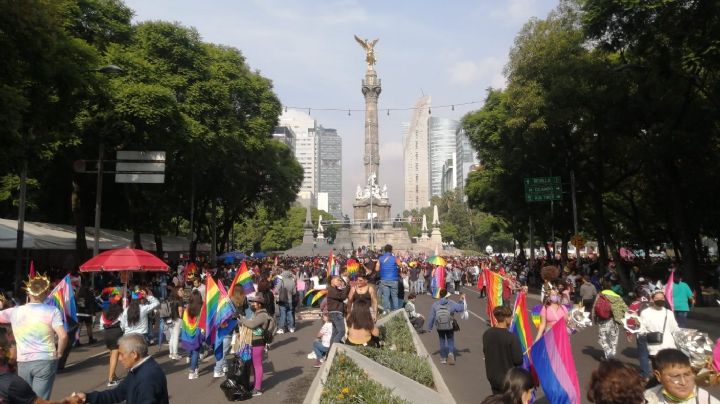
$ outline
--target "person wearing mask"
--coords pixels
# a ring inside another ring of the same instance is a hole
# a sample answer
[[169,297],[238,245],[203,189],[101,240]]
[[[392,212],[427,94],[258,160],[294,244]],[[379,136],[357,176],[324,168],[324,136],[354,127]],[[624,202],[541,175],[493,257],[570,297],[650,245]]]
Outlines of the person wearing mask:
[[663,349],[658,352],[653,361],[654,375],[660,384],[645,391],[644,397],[647,404],[664,404],[668,403],[681,404],[695,404],[699,403],[720,404],[720,400],[710,395],[710,393],[696,385],[695,376],[688,357],[683,352],[676,349]]
[[[30,385],[37,396],[49,401],[56,373],[58,359],[67,347],[68,337],[63,322],[61,313],[56,307],[43,304],[49,292],[50,286],[49,280],[43,276],[36,276],[26,283],[26,290],[29,302],[25,305],[13,307],[0,311],[0,323],[9,323],[12,327],[16,344],[17,364],[17,375]],[[56,335],[58,340],[56,349],[55,339]]]
[[561,304],[561,298],[560,294],[556,288],[548,289],[545,301],[540,313],[540,323],[535,341],[539,340],[545,332],[549,331],[558,321],[563,320],[567,321],[568,312],[567,307]]
[[518,338],[507,330],[512,320],[512,312],[510,308],[506,306],[498,306],[493,309],[493,315],[496,320],[496,325],[483,333],[483,350],[485,358],[485,362],[486,374],[492,390],[493,394],[501,394],[503,391],[503,387],[505,376],[510,369],[520,366],[523,362],[523,353]]
[[511,368],[504,377],[503,387],[500,393],[494,394],[483,400],[480,404],[528,404],[531,402],[535,388],[534,382],[532,376],[527,370],[520,368]]
[[655,356],[660,350],[668,348],[676,348],[675,342],[672,333],[679,328],[672,311],[666,308],[666,302],[663,290],[655,290],[651,296],[652,305],[640,313],[640,320],[645,332],[645,338],[647,342],[648,353],[651,358]]
[[264,334],[268,327],[270,322],[270,318],[265,308],[266,302],[263,296],[257,294],[249,300],[251,309],[254,313],[251,319],[244,318],[240,321],[242,325],[252,330],[252,338],[251,342],[252,348],[252,359],[254,374],[254,388],[252,392],[253,396],[258,396],[262,395],[263,368],[263,356],[266,343]]
[[379,291],[382,298],[382,307],[384,312],[388,313],[399,308],[398,295],[399,268],[401,264],[399,259],[392,253],[392,246],[388,243],[384,248],[384,254],[380,256],[375,267],[375,271],[379,273],[380,279]]
[[131,403],[142,403],[165,404],[169,403],[166,374],[152,356],[148,355],[148,345],[141,334],[128,334],[119,339],[119,359],[121,363],[128,371],[127,375],[118,386],[112,389],[87,393],[73,393],[70,397],[79,397],[82,403],[102,404]]
[[608,360],[614,358],[616,353],[620,326],[623,326],[624,317],[628,309],[621,296],[611,290],[607,289],[601,292],[596,298],[591,315],[593,322],[597,324],[599,329],[598,336],[598,342],[604,353],[604,359]]
[[457,303],[447,298],[448,291],[442,288],[439,292],[440,299],[433,304],[428,319],[428,331],[432,331],[434,325],[437,330],[439,339],[441,363],[444,364],[454,365],[455,361],[454,352],[455,352],[454,339],[454,326],[453,313],[462,313],[465,309],[465,295],[461,294],[462,303]]
[[597,369],[592,372],[591,378],[587,394],[587,398],[591,403],[602,404],[642,404],[645,402],[644,395],[644,387],[645,383],[640,375],[636,370],[621,362],[613,359],[605,362],[601,362]]
[[[328,316],[333,325],[331,343],[341,342],[345,335],[345,301],[348,297],[349,289],[341,277],[336,276],[331,279],[327,289],[326,301],[327,305]],[[354,296],[355,301],[363,300],[365,295],[360,296]]]

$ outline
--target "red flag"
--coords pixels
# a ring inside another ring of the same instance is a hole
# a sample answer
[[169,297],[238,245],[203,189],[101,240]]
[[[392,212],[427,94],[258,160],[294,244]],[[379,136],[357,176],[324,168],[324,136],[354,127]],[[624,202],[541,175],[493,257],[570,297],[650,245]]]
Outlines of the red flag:
[[670,308],[671,311],[674,310],[673,290],[674,280],[674,271],[675,270],[671,271],[670,275],[664,288],[665,299]]
[[32,278],[36,277],[36,273],[33,260],[30,261],[29,275],[29,279],[34,279]]

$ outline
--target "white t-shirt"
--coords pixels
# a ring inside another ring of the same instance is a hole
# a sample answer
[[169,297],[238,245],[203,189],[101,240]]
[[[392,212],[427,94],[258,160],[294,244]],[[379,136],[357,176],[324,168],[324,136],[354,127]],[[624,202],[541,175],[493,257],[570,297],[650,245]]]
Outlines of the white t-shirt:
[[672,333],[679,329],[673,313],[665,308],[658,310],[652,307],[649,307],[641,312],[640,317],[641,323],[646,332],[663,332],[663,327],[667,314],[667,320],[664,331],[663,340],[662,344],[648,344],[649,355],[654,356],[661,350],[667,348],[676,348],[676,346]]
[[321,337],[321,342],[324,347],[330,347],[330,344],[332,335],[333,327],[332,322],[325,322],[322,327],[320,331]]
[[145,334],[149,331],[148,326],[148,315],[153,310],[159,306],[159,301],[153,296],[148,296],[147,299],[148,303],[140,306],[140,317],[138,323],[133,326],[130,326],[127,321],[127,307],[119,317],[120,323],[125,335],[133,333]]

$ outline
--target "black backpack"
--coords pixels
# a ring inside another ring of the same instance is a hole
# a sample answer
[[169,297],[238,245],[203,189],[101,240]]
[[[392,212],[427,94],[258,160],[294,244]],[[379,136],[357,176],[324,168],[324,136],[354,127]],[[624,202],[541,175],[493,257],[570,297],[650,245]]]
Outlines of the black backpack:
[[249,378],[252,365],[252,361],[242,361],[234,355],[231,355],[226,361],[227,369],[226,376],[226,380],[221,383],[220,388],[224,393],[228,401],[243,401],[252,398],[252,392],[250,388],[250,383]]

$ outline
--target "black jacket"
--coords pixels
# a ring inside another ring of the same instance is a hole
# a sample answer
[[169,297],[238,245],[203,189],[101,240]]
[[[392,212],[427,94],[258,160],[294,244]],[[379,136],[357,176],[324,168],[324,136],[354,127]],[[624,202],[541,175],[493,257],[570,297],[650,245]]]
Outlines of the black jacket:
[[87,393],[86,402],[93,404],[111,404],[120,403],[124,401],[128,404],[165,404],[169,403],[166,377],[163,371],[154,359],[151,357],[142,364],[129,372],[127,375],[116,388],[104,391]]
[[339,312],[344,313],[345,309],[345,305],[344,300],[347,299],[349,290],[347,286],[341,290],[332,286],[328,284],[327,291],[327,308],[328,312]]

